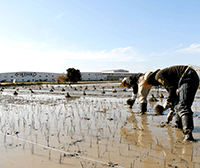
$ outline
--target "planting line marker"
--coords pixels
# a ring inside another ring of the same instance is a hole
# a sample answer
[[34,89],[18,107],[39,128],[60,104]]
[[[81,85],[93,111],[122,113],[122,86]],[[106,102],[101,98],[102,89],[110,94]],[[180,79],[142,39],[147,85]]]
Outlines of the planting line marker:
[[56,151],[61,153],[70,154],[74,155],[74,157],[80,158],[88,160],[99,163],[113,167],[121,168],[125,168],[117,165],[115,165],[111,163],[110,164],[108,163],[97,160],[82,156],[77,155],[79,154],[76,155],[76,154],[67,152],[57,149],[45,146],[46,145],[39,144],[31,141],[16,137],[12,135],[8,135],[6,134],[0,133],[1,134],[5,136],[11,137],[18,140],[30,143],[44,148],[51,149],[51,150]]

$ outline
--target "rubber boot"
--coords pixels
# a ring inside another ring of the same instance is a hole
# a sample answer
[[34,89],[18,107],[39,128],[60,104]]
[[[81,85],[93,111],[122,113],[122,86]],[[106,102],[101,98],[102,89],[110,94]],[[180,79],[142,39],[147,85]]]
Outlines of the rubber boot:
[[175,119],[175,127],[182,130],[183,128],[182,127],[182,123],[181,118],[176,112]]
[[195,141],[194,137],[193,139],[192,130],[194,129],[193,120],[193,116],[190,114],[186,114],[182,116],[181,119],[183,128],[184,140],[182,141]]
[[143,115],[144,115],[147,110],[147,103],[140,103],[140,114]]

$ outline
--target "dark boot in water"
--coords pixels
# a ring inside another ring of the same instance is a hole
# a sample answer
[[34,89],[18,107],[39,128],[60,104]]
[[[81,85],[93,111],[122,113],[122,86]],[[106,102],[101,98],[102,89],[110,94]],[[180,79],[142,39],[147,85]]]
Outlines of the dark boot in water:
[[184,137],[183,141],[196,141],[193,137],[191,129],[190,131],[189,129],[187,133],[184,133]]
[[192,131],[194,129],[193,120],[193,116],[190,114],[186,114],[181,117],[181,118],[183,129],[184,138],[183,141],[197,141],[193,138]]
[[175,119],[175,128],[177,128],[183,130],[182,121],[181,122],[181,118],[176,112]]
[[140,103],[140,115],[144,115],[147,110],[147,103]]

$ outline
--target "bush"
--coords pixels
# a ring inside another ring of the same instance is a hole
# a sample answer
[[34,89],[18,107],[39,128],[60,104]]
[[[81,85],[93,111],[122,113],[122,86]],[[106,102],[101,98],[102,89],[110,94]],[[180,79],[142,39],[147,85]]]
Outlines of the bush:
[[75,82],[80,81],[81,81],[81,74],[79,69],[69,68],[65,71],[67,71],[66,79],[67,81],[75,83]]

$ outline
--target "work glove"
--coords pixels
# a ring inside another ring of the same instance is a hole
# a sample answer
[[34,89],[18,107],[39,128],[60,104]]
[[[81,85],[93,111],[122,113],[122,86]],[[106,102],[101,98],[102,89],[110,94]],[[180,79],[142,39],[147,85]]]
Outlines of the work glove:
[[172,106],[172,103],[171,103],[167,101],[166,101],[163,106],[164,107],[164,111],[168,109]]
[[167,122],[168,124],[171,120],[172,122],[173,117],[174,111],[175,110],[171,109],[168,114],[167,117]]
[[132,101],[134,105],[137,95],[137,94],[134,94],[132,98]]
[[133,99],[134,103],[137,97],[137,94],[133,94],[132,97],[132,101]]

